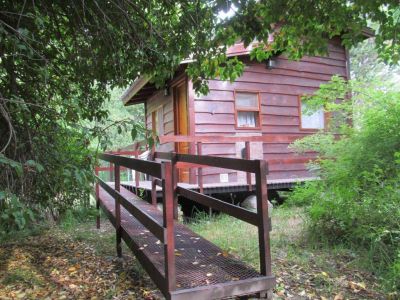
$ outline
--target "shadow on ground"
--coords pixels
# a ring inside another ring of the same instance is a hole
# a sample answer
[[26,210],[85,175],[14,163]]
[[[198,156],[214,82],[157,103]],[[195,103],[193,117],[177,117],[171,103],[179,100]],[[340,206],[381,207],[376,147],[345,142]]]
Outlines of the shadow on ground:
[[[79,228],[70,233],[56,229],[49,230],[38,236],[29,237],[23,240],[6,244],[0,246],[0,299],[155,299],[159,297],[155,287],[126,248],[124,258],[118,259],[109,252],[113,246],[110,236],[113,232],[106,229],[100,231],[92,230],[87,227],[80,232]],[[99,248],[99,244],[104,246]]]

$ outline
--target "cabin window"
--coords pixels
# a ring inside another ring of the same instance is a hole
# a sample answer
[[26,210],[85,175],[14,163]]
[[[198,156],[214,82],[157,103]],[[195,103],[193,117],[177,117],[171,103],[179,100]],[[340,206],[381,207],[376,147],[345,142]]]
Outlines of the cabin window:
[[250,92],[236,91],[235,94],[235,101],[236,123],[237,128],[260,128],[260,102],[259,93],[254,92]]
[[304,129],[313,129],[315,130],[324,129],[325,125],[325,115],[324,111],[322,107],[319,109],[310,114],[311,113],[307,111],[307,104],[302,102],[300,102],[301,112],[301,128]]
[[159,136],[162,136],[164,133],[164,124],[163,111],[163,107],[161,106],[156,110],[152,112],[152,120],[153,122],[152,127],[153,133]]

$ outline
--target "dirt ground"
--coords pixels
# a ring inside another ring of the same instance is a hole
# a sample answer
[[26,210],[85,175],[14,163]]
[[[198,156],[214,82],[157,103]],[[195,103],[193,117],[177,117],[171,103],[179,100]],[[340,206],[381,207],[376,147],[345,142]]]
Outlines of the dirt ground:
[[[96,230],[93,224],[84,224],[68,229],[57,227],[45,230],[38,235],[0,244],[0,299],[158,299],[162,298],[156,287],[126,247],[123,248],[124,257],[118,260],[115,255],[114,242],[115,237],[113,228],[108,222],[103,220],[101,230]],[[299,260],[292,259],[297,255],[283,250],[279,252],[275,249],[286,249],[280,245],[283,238],[288,238],[282,233],[274,233],[270,239],[281,241],[273,247],[273,270],[278,281],[273,297],[280,299],[385,299],[384,295],[379,293],[375,278],[370,274],[359,271],[349,266],[352,258],[343,256],[339,261],[336,257],[320,256],[317,252],[309,254]]]

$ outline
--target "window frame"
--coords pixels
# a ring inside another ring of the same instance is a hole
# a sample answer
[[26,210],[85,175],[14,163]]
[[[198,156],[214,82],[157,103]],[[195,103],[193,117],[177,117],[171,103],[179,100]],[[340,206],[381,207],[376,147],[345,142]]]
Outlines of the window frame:
[[[261,104],[261,102],[260,91],[256,90],[235,89],[234,92],[234,102],[235,124],[235,129],[240,130],[261,130],[262,128]],[[238,93],[258,94],[257,95],[258,107],[239,107],[237,106],[236,95]],[[256,119],[256,126],[254,127],[242,126],[238,126],[238,112],[258,112],[258,116]]]
[[328,122],[329,115],[324,109],[323,112],[323,119],[324,117],[323,124],[324,124],[323,128],[309,128],[303,127],[302,120],[302,102],[301,98],[307,95],[298,95],[298,106],[299,124],[299,128],[301,131],[312,132],[317,132],[322,130],[326,130]]

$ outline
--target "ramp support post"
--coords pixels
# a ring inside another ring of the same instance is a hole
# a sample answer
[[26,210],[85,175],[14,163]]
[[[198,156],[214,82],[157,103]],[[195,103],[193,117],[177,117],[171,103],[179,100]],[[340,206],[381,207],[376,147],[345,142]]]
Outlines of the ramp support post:
[[170,161],[162,162],[162,176],[163,198],[163,225],[166,231],[166,237],[164,245],[165,265],[165,277],[167,285],[168,290],[172,291],[176,289],[176,277],[175,254],[175,243],[174,222],[175,198],[173,173],[172,164]]
[[259,248],[260,258],[260,273],[265,276],[272,276],[271,264],[271,260],[269,232],[270,232],[269,227],[268,202],[267,186],[267,182],[266,177],[268,172],[268,168],[267,164],[265,160],[258,160],[258,164],[257,169],[255,173],[256,181],[257,211],[258,223]]
[[[122,241],[121,236],[121,211],[120,200],[117,196],[115,199],[115,203],[116,229],[116,248],[118,257],[122,257],[122,253],[121,242]],[[115,188],[116,192],[120,192],[120,166],[115,164],[114,167]]]

